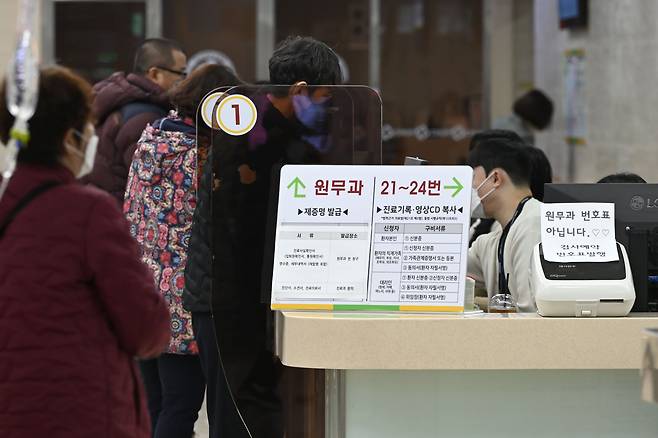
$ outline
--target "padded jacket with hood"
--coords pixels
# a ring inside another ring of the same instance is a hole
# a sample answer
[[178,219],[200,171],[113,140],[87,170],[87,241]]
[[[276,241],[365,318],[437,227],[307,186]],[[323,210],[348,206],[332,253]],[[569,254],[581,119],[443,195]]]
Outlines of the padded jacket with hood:
[[96,127],[99,138],[98,150],[93,170],[83,181],[94,185],[109,193],[122,205],[129,171],[136,145],[146,125],[166,115],[170,106],[165,91],[155,83],[142,76],[118,72],[94,86],[93,110],[98,122]]

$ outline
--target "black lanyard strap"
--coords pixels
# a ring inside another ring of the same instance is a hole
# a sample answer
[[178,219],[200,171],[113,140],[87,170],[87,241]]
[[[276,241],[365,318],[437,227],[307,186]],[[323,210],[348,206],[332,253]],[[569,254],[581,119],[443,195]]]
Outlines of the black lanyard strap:
[[33,189],[20,199],[9,213],[0,224],[0,240],[3,237],[6,230],[20,212],[32,202],[37,197],[51,189],[61,184],[59,181],[47,181]]
[[499,270],[498,271],[498,278],[499,294],[510,294],[508,280],[504,266],[504,249],[507,237],[512,226],[521,214],[526,203],[533,197],[528,196],[520,201],[513,216],[503,230],[498,245],[498,250],[497,250]]

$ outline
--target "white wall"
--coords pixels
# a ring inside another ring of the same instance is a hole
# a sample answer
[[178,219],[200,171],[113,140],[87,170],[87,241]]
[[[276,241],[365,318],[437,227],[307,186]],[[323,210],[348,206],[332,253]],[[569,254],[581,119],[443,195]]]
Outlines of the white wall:
[[535,53],[535,85],[544,90],[554,99],[556,106],[553,128],[537,137],[538,143],[547,153],[552,162],[556,176],[564,181],[567,177],[568,151],[565,143],[563,97],[564,50],[577,48],[585,50],[585,87],[588,131],[587,145],[575,147],[575,182],[593,182],[603,176],[620,171],[636,172],[652,183],[658,180],[658,88],[656,84],[658,77],[658,2],[651,0],[609,0],[589,2],[589,24],[587,30],[575,32],[559,30],[556,0],[534,0]]
[[491,124],[494,120],[508,115],[513,104],[514,74],[514,41],[513,0],[483,0],[485,52],[484,57],[485,68],[489,71],[485,76],[488,99],[488,106],[487,110],[488,118],[487,123]]
[[0,0],[0,71],[3,75],[6,70],[7,64],[10,58],[14,48],[16,23],[18,7],[18,0]]
[[[17,20],[19,5],[19,0],[0,0],[0,77],[4,77],[8,63],[15,49]],[[40,21],[42,0],[37,0],[37,28],[35,34],[36,41],[39,47],[41,44],[41,23]]]
[[511,114],[514,100],[532,87],[534,82],[533,45],[533,3],[529,0],[483,0],[484,28],[484,54],[487,107],[487,117],[485,121],[489,126],[496,120]]
[[514,94],[513,99],[515,99],[530,89],[534,87],[534,22],[533,5],[532,1],[524,0],[514,0],[513,11],[514,29],[513,33],[514,73]]

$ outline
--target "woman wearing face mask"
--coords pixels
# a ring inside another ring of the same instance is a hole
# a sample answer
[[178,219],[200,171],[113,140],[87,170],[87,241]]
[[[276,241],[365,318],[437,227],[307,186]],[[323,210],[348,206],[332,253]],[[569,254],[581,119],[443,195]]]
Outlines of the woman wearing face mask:
[[[206,382],[204,376],[208,355],[216,354],[216,341],[203,336],[196,340],[193,331],[191,313],[183,308],[184,273],[188,258],[188,250],[200,168],[205,164],[208,151],[210,131],[197,133],[196,126],[197,109],[207,93],[219,87],[237,85],[240,81],[228,68],[217,65],[206,65],[197,69],[171,92],[171,102],[178,110],[146,127],[138,143],[129,173],[124,206],[124,212],[131,226],[130,231],[140,245],[143,261],[151,268],[155,282],[169,306],[171,318],[171,338],[166,351],[159,357],[141,364],[149,398],[149,403],[155,438],[186,438],[192,436],[195,422],[202,404]],[[213,429],[215,396],[213,391],[208,395],[208,417]],[[208,376],[209,385],[213,385],[217,379],[215,374]]]
[[[155,356],[164,349],[169,335],[169,316],[164,300],[155,292],[149,269],[139,261],[137,246],[128,232],[128,226],[110,195],[78,184],[75,179],[89,170],[93,162],[96,140],[91,122],[90,84],[67,69],[54,67],[41,71],[37,109],[29,124],[31,138],[19,154],[17,169],[0,204],[0,330],[3,334],[0,343],[0,436],[49,437],[53,438],[98,437],[147,438],[150,434],[150,423],[134,358]],[[0,100],[0,136],[5,143],[13,121],[4,98]],[[4,83],[0,95],[6,96]]]

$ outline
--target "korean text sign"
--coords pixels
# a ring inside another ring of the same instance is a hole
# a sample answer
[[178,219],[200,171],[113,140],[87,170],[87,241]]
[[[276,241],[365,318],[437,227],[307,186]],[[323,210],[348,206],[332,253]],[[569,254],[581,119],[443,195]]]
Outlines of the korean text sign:
[[557,203],[553,204],[542,204],[541,211],[541,234],[544,259],[551,262],[607,262],[619,260],[615,234],[615,208],[613,203]]
[[468,166],[285,166],[281,172],[272,291],[272,309],[291,309],[428,311],[463,312],[468,241],[472,171]]

